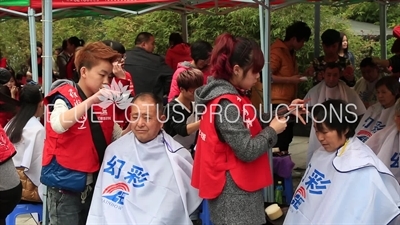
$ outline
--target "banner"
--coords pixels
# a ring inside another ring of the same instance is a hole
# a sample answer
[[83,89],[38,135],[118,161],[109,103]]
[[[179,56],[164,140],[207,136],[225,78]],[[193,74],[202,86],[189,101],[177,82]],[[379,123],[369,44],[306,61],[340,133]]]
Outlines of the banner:
[[29,0],[0,0],[0,7],[4,7],[21,6],[29,6],[30,2]]
[[[94,7],[99,6],[125,6],[141,4],[162,4],[164,3],[177,2],[173,0],[52,0],[53,8],[81,7],[85,7],[90,6]],[[42,7],[42,0],[31,0],[31,7],[37,9]],[[8,0],[7,1],[11,2],[14,0]],[[1,4],[1,0],[0,0],[0,6]]]

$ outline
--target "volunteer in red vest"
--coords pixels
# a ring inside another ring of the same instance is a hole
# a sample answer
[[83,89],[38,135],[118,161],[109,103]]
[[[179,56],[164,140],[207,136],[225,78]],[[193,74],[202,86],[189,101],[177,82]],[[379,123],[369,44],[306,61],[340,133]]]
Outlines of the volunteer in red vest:
[[[114,104],[109,99],[120,93],[109,88],[101,88],[106,84],[108,84],[113,73],[113,63],[121,59],[121,55],[101,42],[94,42],[83,47],[75,54],[75,65],[79,72],[80,78],[77,84],[69,80],[58,80],[52,84],[51,91],[43,100],[48,110],[46,124],[46,135],[43,153],[43,166],[41,174],[41,182],[48,187],[47,194],[47,205],[49,214],[50,224],[55,225],[73,224],[80,225],[85,224],[93,192],[93,187],[107,146],[114,140],[120,137],[124,132],[114,120]],[[130,84],[122,77],[117,77],[125,86]]]
[[[192,180],[192,185],[199,190],[200,197],[208,200],[211,218],[214,225],[231,224],[262,224],[266,222],[265,218],[263,194],[262,189],[272,184],[273,180],[267,153],[268,149],[273,147],[277,141],[277,134],[283,132],[286,126],[286,120],[274,118],[267,127],[263,128],[256,116],[256,112],[245,92],[251,89],[256,83],[264,64],[264,57],[260,47],[255,41],[244,38],[236,38],[228,34],[222,34],[216,40],[211,56],[211,71],[213,75],[205,86],[198,88],[195,92],[195,99],[197,107],[202,115],[196,149]],[[294,101],[302,104],[301,100]]]
[[14,165],[12,158],[16,153],[15,148],[8,138],[2,126],[0,124],[0,225],[6,225],[5,220],[8,215],[13,211],[16,205],[20,202],[22,193],[22,185],[17,172]]

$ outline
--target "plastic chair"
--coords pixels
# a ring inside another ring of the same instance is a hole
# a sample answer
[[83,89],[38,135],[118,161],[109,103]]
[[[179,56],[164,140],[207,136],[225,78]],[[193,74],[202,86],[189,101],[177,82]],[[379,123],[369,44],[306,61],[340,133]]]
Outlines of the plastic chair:
[[11,213],[7,216],[6,221],[6,225],[16,225],[16,222],[17,216],[25,214],[30,214],[37,213],[39,217],[39,221],[42,221],[43,205],[41,204],[18,204]]
[[202,225],[213,225],[210,219],[210,215],[209,211],[208,204],[207,200],[203,200],[200,213],[199,214],[199,218],[201,219],[202,223]]
[[288,204],[289,206],[293,197],[293,185],[292,176],[288,177],[290,178],[285,178],[284,181],[284,194],[287,206]]

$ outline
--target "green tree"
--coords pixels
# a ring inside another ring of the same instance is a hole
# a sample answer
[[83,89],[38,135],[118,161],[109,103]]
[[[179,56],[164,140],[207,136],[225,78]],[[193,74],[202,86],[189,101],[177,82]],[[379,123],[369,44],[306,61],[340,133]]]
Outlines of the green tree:
[[[106,19],[99,17],[91,17],[69,18],[53,22],[53,48],[61,46],[62,40],[75,36],[89,42],[108,39],[118,41],[124,44],[127,49],[132,48],[137,34],[142,31],[153,33],[156,39],[157,53],[164,54],[168,47],[169,34],[173,32],[182,32],[180,14],[167,11],[162,11],[149,14],[127,18],[120,18]],[[252,8],[246,8],[221,16],[216,16],[200,14],[189,14],[188,19],[189,43],[201,39],[212,43],[217,36],[224,32],[229,32],[235,35],[253,38],[259,41],[260,34],[258,9]],[[0,29],[8,35],[0,35],[1,49],[3,54],[9,59],[9,63],[17,70],[28,60],[30,49],[29,32],[27,20],[9,20],[0,23]],[[374,50],[374,55],[379,55],[380,48],[377,42],[363,39],[352,34],[349,26],[343,18],[350,15],[345,8],[339,14],[337,8],[322,6],[321,11],[321,32],[329,28],[333,28],[345,32],[348,36],[351,49],[356,58],[356,66],[367,54],[371,46]],[[298,4],[275,11],[271,16],[271,28],[269,45],[278,38],[284,38],[286,26],[297,20],[305,21],[312,29],[314,25],[314,6],[309,4]],[[310,41],[306,43],[303,49],[297,53],[301,72],[307,68],[313,58],[314,46],[314,35],[312,35]],[[37,22],[37,39],[42,40],[42,25]],[[304,95],[311,85],[305,84],[300,96]],[[389,42],[388,49],[392,46]]]

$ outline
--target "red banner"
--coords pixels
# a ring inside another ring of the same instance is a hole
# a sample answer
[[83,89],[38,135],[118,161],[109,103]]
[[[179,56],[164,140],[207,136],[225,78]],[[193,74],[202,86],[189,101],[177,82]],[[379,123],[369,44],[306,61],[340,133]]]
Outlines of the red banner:
[[[159,4],[173,2],[177,2],[173,0],[54,0],[52,1],[53,7],[53,9],[61,8],[74,7],[95,6],[121,6],[125,5],[146,4]],[[41,11],[42,5],[42,0],[31,0],[31,7],[35,9],[40,9]]]

